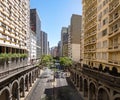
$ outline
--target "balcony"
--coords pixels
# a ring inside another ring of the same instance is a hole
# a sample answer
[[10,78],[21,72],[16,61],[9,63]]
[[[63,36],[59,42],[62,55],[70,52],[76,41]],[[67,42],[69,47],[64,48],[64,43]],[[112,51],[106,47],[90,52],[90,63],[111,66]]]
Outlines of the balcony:
[[110,18],[109,25],[110,25],[118,21],[120,17],[119,15],[120,13],[116,14],[113,18]]
[[111,14],[115,9],[119,7],[120,3],[119,4],[119,0],[114,0],[110,2],[109,14]]
[[83,67],[83,72],[85,75],[89,75],[88,76],[93,78],[102,82],[110,85],[111,86],[115,87],[120,88],[120,77],[116,77],[111,75],[107,73],[102,72],[92,69]]
[[109,38],[110,38],[118,34],[119,32],[120,34],[120,28],[116,28],[112,31],[111,30],[109,34]]
[[111,59],[109,59],[108,62],[109,64],[116,65],[120,65],[120,61]]
[[120,50],[120,45],[116,45],[112,46],[109,46],[108,48],[109,52],[113,52],[118,51]]

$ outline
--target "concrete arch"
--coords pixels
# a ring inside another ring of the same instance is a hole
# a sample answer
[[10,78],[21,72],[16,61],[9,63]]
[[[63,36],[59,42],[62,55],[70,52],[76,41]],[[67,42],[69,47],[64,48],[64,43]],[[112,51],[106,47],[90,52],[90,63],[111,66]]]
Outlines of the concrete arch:
[[88,97],[88,80],[86,79],[83,80],[84,84],[84,96],[87,97]]
[[120,94],[116,94],[113,98],[113,100],[120,100]]
[[20,93],[20,97],[24,97],[25,95],[25,79],[23,75],[22,77],[20,77],[19,81]]
[[7,90],[9,93],[10,95],[11,91],[10,93],[10,88],[7,86],[5,87],[0,91],[0,95],[1,95],[3,91]]
[[78,90],[83,91],[83,77],[81,75],[79,78],[80,83],[79,84],[80,89]]
[[94,84],[95,86],[96,87],[97,87],[95,82],[93,81],[89,81],[89,87],[90,85],[90,84]]
[[19,85],[18,80],[17,80],[13,81],[13,83],[11,85],[11,90],[12,96],[12,100],[19,100]]
[[18,84],[19,87],[19,81],[18,80],[14,80],[11,85],[11,90],[15,82]]
[[29,89],[29,77],[28,72],[25,76],[25,81],[24,79],[25,83],[25,91],[28,91]]
[[22,78],[25,79],[24,75],[23,77],[22,75],[18,80],[19,84]]
[[89,100],[96,100],[96,86],[94,82],[90,82],[89,85]]
[[110,100],[110,94],[108,90],[106,90],[108,89],[102,86],[101,85],[98,89],[98,100]]
[[0,93],[0,99],[3,100],[9,100],[11,96],[10,88],[7,86],[1,90]]
[[29,73],[27,73],[24,75],[24,80],[28,75],[29,77]]

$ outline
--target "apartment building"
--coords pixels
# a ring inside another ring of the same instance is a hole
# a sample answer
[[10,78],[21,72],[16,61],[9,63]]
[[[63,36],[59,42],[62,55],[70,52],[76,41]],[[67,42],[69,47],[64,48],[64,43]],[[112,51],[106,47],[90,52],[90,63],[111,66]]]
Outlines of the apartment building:
[[66,27],[62,27],[61,32],[61,45],[62,49],[61,47],[62,52],[62,56],[66,56],[67,58],[68,54],[68,28]]
[[32,59],[36,59],[36,55],[37,57],[36,52],[36,33],[31,30],[30,33],[30,43],[29,48],[30,46],[29,55],[29,61],[31,62]]
[[47,53],[47,48],[48,50],[47,44],[48,46],[47,42],[48,44],[47,37],[47,33],[43,31],[41,31],[40,35],[41,47],[41,55],[46,55]]
[[69,50],[71,50],[67,52],[69,52],[69,55],[73,61],[78,62],[80,61],[80,38],[81,34],[82,22],[82,16],[80,15],[73,14],[71,18],[69,30],[69,40],[68,38],[69,42]]
[[71,60],[72,58],[72,56],[71,51],[72,53],[71,44],[71,39],[70,28],[70,24],[68,27],[68,56]]
[[83,27],[84,31],[83,29],[84,37],[84,63],[88,64],[90,66],[95,66],[96,62],[95,64],[96,60],[95,62],[96,58],[96,41],[97,25],[97,0],[83,0],[83,7],[84,11],[83,14],[84,18],[83,21],[84,25]]
[[41,43],[40,38],[41,27],[41,23],[39,15],[36,9],[30,9],[30,24],[31,30],[35,32],[36,34],[37,40],[37,44],[36,42],[37,46],[37,50],[36,48],[37,52],[37,58],[40,58],[41,54],[41,50],[40,43]]
[[109,6],[108,15],[109,13],[109,18],[108,25],[109,23],[108,36],[108,62],[110,66],[111,67],[115,66],[118,70],[120,73],[120,0],[110,0],[108,6]]
[[19,52],[23,53],[27,52],[26,42],[27,38],[27,36],[29,33],[29,4],[29,0],[23,1],[10,0],[8,1],[9,0],[5,0],[0,2],[0,53],[21,53]]
[[83,20],[84,24],[84,63],[88,64],[91,67],[95,67],[100,68],[98,67],[102,65],[103,69],[105,69],[112,70],[114,66],[118,71],[120,71],[120,59],[119,61],[120,56],[120,52],[119,47],[120,39],[119,32],[120,34],[119,28],[120,20],[119,16],[120,4],[119,0],[85,0],[87,1],[83,1],[83,7],[84,11],[83,15],[85,16]]
[[61,57],[61,41],[59,41],[58,44],[58,57]]

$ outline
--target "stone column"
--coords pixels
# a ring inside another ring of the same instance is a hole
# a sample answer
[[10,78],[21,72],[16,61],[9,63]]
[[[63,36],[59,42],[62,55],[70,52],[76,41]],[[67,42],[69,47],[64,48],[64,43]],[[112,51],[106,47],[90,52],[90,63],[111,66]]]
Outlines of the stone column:
[[23,90],[23,97],[25,97],[25,81],[24,79]]
[[12,94],[10,94],[9,99],[10,100],[12,100]]
[[18,95],[17,100],[20,100],[20,87],[18,85]]

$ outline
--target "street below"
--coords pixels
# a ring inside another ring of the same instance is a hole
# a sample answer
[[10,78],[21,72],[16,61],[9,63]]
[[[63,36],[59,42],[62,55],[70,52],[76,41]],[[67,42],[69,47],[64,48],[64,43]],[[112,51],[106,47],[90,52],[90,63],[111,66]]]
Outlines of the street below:
[[66,72],[58,71],[57,75],[56,72],[53,71],[53,70],[46,68],[47,69],[43,69],[41,72],[41,73],[33,87],[27,96],[25,100],[83,100],[78,92],[73,85],[69,78],[70,77],[66,77]]

